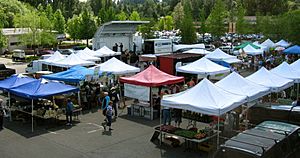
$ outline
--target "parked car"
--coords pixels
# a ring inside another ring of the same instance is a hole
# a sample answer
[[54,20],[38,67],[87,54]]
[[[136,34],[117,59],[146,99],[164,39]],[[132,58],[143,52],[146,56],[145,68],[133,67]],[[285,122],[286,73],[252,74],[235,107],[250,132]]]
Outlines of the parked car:
[[41,50],[37,52],[37,56],[40,56],[50,54],[54,54],[54,51],[50,50]]
[[16,73],[16,70],[15,69],[7,68],[6,67],[4,64],[0,64],[0,78],[1,80],[11,76],[12,75]]
[[62,54],[65,55],[69,55],[76,52],[74,51],[76,50],[70,49],[61,49],[57,50]]
[[217,158],[230,158],[228,157],[237,158],[295,158],[299,157],[300,151],[300,126],[295,125],[287,123],[280,122],[274,121],[264,121],[253,128],[242,132],[228,140],[220,147],[215,156]]

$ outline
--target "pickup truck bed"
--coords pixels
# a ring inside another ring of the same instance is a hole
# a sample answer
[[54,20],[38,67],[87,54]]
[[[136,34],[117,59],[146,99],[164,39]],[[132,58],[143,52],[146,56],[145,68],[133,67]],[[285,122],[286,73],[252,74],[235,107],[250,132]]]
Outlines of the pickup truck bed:
[[4,64],[0,64],[0,80],[4,79],[11,76],[12,75],[16,73],[16,70],[15,69],[7,68],[6,67]]

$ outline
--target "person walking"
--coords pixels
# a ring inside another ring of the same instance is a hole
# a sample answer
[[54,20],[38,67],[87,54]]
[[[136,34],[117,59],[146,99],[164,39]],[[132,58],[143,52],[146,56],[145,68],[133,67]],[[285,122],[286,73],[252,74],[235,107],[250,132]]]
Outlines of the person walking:
[[108,96],[108,92],[104,92],[104,97],[102,101],[102,105],[101,108],[104,116],[106,116],[106,111],[110,101],[110,97]]
[[109,131],[113,130],[111,127],[112,123],[113,109],[112,104],[113,106],[113,102],[111,101],[110,100],[108,107],[106,109],[106,125],[105,127],[104,125],[104,129],[106,132],[106,127],[107,125],[109,127]]
[[110,97],[113,104],[112,103],[112,107],[114,110],[114,118],[117,118],[118,116],[118,108],[119,98],[117,88],[118,87],[114,86],[110,89],[110,95],[111,95]]
[[66,112],[66,116],[67,124],[65,125],[69,126],[72,126],[72,116],[74,108],[74,106],[71,100],[72,99],[68,99],[67,101]]

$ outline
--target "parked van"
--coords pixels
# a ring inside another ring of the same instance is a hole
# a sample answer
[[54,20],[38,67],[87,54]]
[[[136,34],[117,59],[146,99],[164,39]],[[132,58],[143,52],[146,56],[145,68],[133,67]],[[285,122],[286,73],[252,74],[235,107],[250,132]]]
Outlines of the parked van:
[[13,61],[25,61],[26,59],[26,55],[24,50],[16,49],[14,51],[13,49],[12,60]]
[[300,127],[292,124],[274,121],[264,121],[255,127],[251,129],[242,132],[228,140],[223,144],[217,152],[215,156],[217,158],[278,158],[298,158],[300,153]]
[[30,62],[25,69],[26,73],[34,73],[40,71],[44,70],[43,69],[42,67],[43,63],[42,65],[42,60],[35,60],[31,62]]

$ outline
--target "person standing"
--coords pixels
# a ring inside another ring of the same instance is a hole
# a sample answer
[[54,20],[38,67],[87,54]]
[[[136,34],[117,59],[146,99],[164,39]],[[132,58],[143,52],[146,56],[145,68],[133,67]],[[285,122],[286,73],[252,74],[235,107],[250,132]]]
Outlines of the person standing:
[[135,55],[137,46],[135,43],[135,42],[133,42],[133,52]]
[[113,51],[118,52],[118,44],[116,42],[114,47],[113,45]]
[[180,125],[182,121],[182,109],[173,109],[174,115],[175,127],[181,128],[180,127]]
[[[166,125],[167,122],[169,126],[171,122],[171,109],[169,107],[165,107],[164,105],[163,109],[163,113],[162,111],[163,115],[163,125]],[[168,90],[165,90],[164,92],[164,96],[165,95],[169,94]]]
[[112,103],[112,107],[114,110],[114,115],[116,119],[118,116],[118,112],[117,114],[118,110],[118,106],[117,106],[119,101],[118,92],[116,86],[113,86],[110,90],[111,97],[110,95],[110,97],[113,104]]
[[108,106],[106,110],[106,126],[105,125],[104,128],[106,131],[106,127],[107,125],[109,127],[109,131],[113,130],[111,127],[112,121],[113,111],[113,107],[112,106],[113,102],[111,101],[110,101]]
[[67,124],[65,125],[69,126],[72,126],[72,116],[74,108],[74,106],[71,100],[72,99],[68,99],[67,101],[66,112],[66,116]]
[[120,51],[122,54],[123,50],[123,44],[121,42],[119,48],[120,46]]
[[109,106],[110,98],[108,95],[108,92],[104,92],[104,98],[103,99],[101,108],[103,112],[103,115],[106,116],[107,107]]

